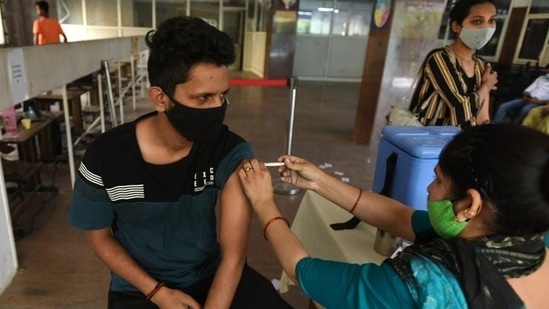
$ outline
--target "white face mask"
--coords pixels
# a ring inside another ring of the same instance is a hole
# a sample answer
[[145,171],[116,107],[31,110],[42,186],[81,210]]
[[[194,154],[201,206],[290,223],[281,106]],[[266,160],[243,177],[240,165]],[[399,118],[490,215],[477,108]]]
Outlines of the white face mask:
[[463,27],[461,32],[459,36],[463,43],[470,48],[474,50],[478,50],[485,46],[492,37],[495,32],[496,28],[495,27],[479,28],[467,28]]

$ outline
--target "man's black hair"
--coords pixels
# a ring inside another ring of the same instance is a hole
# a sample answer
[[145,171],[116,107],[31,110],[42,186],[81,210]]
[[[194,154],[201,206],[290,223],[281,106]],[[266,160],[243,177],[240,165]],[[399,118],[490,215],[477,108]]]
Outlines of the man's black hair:
[[47,14],[49,13],[49,5],[47,1],[36,1],[35,4],[35,6],[38,6],[39,8],[40,9]]
[[148,64],[149,79],[151,86],[158,86],[170,95],[174,94],[176,85],[187,81],[193,68],[198,64],[207,63],[222,66],[228,66],[235,61],[234,44],[228,35],[212,26],[200,18],[185,16],[178,16],[167,20],[160,24],[156,31],[152,30],[145,37],[146,44],[150,49]]

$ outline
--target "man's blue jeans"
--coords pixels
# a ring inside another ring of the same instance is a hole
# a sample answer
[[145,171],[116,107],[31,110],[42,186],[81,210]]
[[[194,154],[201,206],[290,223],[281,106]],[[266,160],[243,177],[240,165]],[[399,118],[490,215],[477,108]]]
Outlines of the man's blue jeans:
[[515,115],[512,119],[512,122],[516,123],[520,123],[526,116],[530,110],[540,105],[536,104],[530,103],[521,98],[522,99],[517,99],[505,102],[500,105],[497,110],[493,117],[492,122],[497,123],[502,122],[506,116],[510,116],[509,113],[511,111],[516,111]]

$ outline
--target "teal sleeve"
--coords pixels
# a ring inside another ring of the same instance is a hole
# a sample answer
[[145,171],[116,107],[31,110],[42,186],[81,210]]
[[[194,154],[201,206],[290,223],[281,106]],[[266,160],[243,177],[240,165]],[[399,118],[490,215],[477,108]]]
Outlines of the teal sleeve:
[[310,298],[328,309],[333,308],[412,308],[413,300],[406,286],[391,266],[384,263],[380,266],[370,263],[360,265],[333,261],[329,261],[313,258],[304,258],[297,263],[296,270],[296,277],[303,292]]
[[[69,222],[74,226],[83,230],[93,230],[102,229],[111,226],[116,217],[113,206],[104,187],[91,184],[85,180],[83,174],[79,173],[75,181],[69,213]],[[85,170],[90,173],[88,169],[81,163],[81,169]]]
[[427,211],[420,210],[413,212],[412,219],[412,229],[415,235],[424,231],[428,230],[432,228]]
[[545,234],[545,243],[546,247],[548,247],[549,249],[549,232],[548,232],[546,233]]
[[219,182],[219,187],[224,187],[227,181],[244,159],[254,158],[254,155],[251,146],[248,142],[243,142],[234,147],[223,159],[219,165],[217,173],[216,178]]

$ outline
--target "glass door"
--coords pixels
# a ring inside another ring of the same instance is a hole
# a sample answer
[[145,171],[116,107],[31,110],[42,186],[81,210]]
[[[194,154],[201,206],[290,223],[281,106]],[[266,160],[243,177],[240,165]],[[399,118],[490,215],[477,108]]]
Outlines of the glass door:
[[244,43],[244,37],[246,12],[245,8],[241,7],[223,7],[222,13],[223,23],[223,31],[229,35],[233,41],[235,49],[236,59],[234,63],[230,68],[232,70],[242,70],[242,58]]

